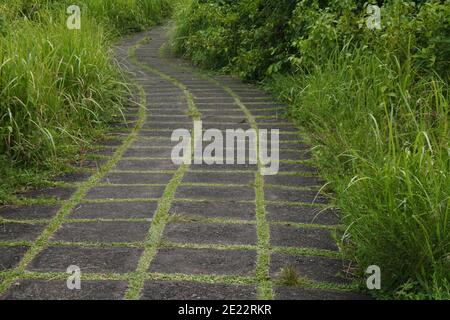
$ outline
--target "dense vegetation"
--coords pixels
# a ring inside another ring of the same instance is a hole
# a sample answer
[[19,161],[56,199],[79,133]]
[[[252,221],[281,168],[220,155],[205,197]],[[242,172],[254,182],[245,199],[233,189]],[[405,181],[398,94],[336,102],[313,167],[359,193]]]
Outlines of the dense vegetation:
[[[32,183],[40,179],[42,173],[57,170],[58,164],[71,157],[78,150],[101,132],[107,122],[115,115],[120,115],[121,106],[128,89],[118,68],[114,63],[111,47],[112,41],[118,36],[128,32],[142,30],[158,22],[170,12],[169,0],[81,0],[77,1],[55,0],[0,0],[0,203],[19,185]],[[67,17],[66,8],[73,4],[80,5],[82,14],[80,30],[69,30],[66,25]]]
[[381,297],[450,299],[450,205],[449,92],[448,88],[450,69],[450,1],[418,1],[414,2],[395,0],[377,1],[381,8],[381,30],[367,28],[366,1],[332,0],[188,0],[177,9],[174,49],[198,65],[234,73],[248,80],[263,80],[267,87],[289,103],[289,116],[306,128],[322,173],[329,181],[328,188],[334,193],[336,205],[340,208],[346,231],[340,242],[346,254],[357,261],[362,279],[368,265],[379,265],[382,272],[382,291],[377,293]]

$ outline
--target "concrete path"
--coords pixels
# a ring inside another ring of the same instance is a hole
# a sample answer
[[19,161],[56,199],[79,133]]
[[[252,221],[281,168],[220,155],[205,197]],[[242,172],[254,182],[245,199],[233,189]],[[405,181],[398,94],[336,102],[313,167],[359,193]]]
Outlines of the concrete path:
[[[23,205],[0,207],[0,298],[5,299],[348,299],[359,298],[346,274],[350,264],[341,260],[332,234],[337,230],[338,219],[333,209],[327,208],[326,197],[317,194],[322,183],[310,161],[307,147],[292,124],[282,118],[283,105],[257,88],[226,76],[208,77],[178,60],[161,56],[160,49],[167,40],[167,28],[159,27],[149,32],[125,39],[117,48],[117,58],[140,88],[126,111],[127,124],[118,121],[108,138],[100,142],[89,158],[78,162],[79,170],[58,179],[52,187],[22,194]],[[273,176],[263,176],[259,173],[260,165],[174,165],[170,158],[174,142],[170,141],[172,130],[180,128],[192,130],[195,119],[202,119],[204,129],[280,129],[280,174]],[[81,290],[68,290],[66,269],[73,264],[81,269]]]

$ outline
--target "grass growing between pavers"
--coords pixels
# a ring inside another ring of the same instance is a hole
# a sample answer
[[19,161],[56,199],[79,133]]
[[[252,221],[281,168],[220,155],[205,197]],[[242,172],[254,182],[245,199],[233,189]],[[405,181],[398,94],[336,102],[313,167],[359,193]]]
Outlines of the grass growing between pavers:
[[[257,216],[259,215],[259,219],[257,218],[258,251],[258,255],[256,271],[256,277],[258,284],[258,297],[262,299],[270,299],[273,297],[271,281],[269,275],[269,254],[268,250],[269,242],[269,227],[265,218],[263,188],[263,183],[261,178],[256,177],[255,184],[256,199],[257,205]],[[252,116],[245,107],[241,103],[240,107],[255,130],[257,130],[256,122]],[[137,293],[137,289],[129,291],[128,297],[136,297]],[[200,117],[198,112],[195,108],[191,115],[198,120]],[[147,69],[160,75],[163,76],[164,74],[148,66]],[[164,78],[175,83],[179,83],[178,81],[169,76],[165,76]],[[180,83],[180,88],[188,92],[186,87]],[[191,111],[194,104],[192,99],[189,104]],[[190,99],[194,96],[190,93],[188,95]],[[234,97],[237,103],[239,101],[238,97]],[[143,285],[143,279],[138,283]],[[147,65],[141,64],[144,68]],[[134,62],[138,59],[134,58]]]
[[[256,196],[256,216],[257,224],[258,246],[258,255],[256,271],[256,277],[259,283],[258,290],[258,297],[262,299],[273,299],[273,291],[272,287],[273,285],[270,279],[269,271],[270,265],[270,254],[269,250],[270,244],[270,227],[267,221],[266,216],[264,194],[264,180],[260,172],[256,174],[255,184]],[[258,160],[259,165],[258,166],[260,170],[262,164]]]
[[0,218],[0,224],[7,223],[27,224],[47,224],[51,222],[51,220],[49,219],[32,219],[26,220],[10,219],[6,219]]
[[[256,278],[258,283],[257,294],[259,299],[273,299],[273,293],[272,284],[269,273],[270,256],[269,252],[270,240],[270,229],[266,217],[264,198],[264,180],[260,172],[262,167],[261,161],[259,157],[259,143],[258,144],[258,171],[255,178],[256,210],[256,219],[258,242],[256,273]],[[206,78],[217,86],[222,88],[234,98],[236,105],[238,105],[245,115],[250,126],[258,133],[259,131],[255,118],[241,101],[239,97],[232,90],[209,77]],[[259,134],[258,137],[258,143],[259,141]]]
[[38,253],[48,246],[48,242],[51,237],[61,226],[65,222],[66,218],[80,201],[84,198],[88,191],[98,183],[117,163],[136,137],[138,132],[144,123],[146,117],[144,108],[145,104],[145,94],[141,88],[139,96],[139,103],[140,107],[139,114],[139,119],[135,127],[129,136],[124,139],[124,143],[116,150],[113,157],[92,176],[85,182],[81,184],[69,200],[63,202],[61,208],[55,217],[50,222],[43,232],[31,245],[17,266],[6,275],[0,285],[0,295],[4,293],[12,283],[25,275],[25,268]]
[[147,37],[143,37],[139,42],[133,49],[131,52],[130,60],[131,59],[133,63],[152,73],[156,74],[162,78],[174,84],[183,91],[187,99],[188,103],[188,111],[190,116],[195,120],[200,120],[201,115],[195,106],[194,100],[194,96],[189,92],[188,88],[181,83],[176,79],[157,70],[146,64],[139,62],[136,56],[136,49],[140,46],[146,44],[151,40]]
[[157,210],[152,222],[146,242],[145,249],[138,264],[135,275],[130,280],[129,288],[126,294],[125,298],[130,300],[139,298],[144,285],[145,278],[145,274],[150,265],[150,264],[156,253],[160,243],[164,229],[168,221],[168,213],[177,188],[188,168],[187,166],[182,165],[167,186],[162,197],[159,202]]
[[[273,292],[272,288],[273,284],[269,275],[270,255],[269,249],[270,245],[270,234],[269,225],[265,218],[264,179],[258,171],[255,184],[257,211],[258,254],[256,273],[256,277],[258,280],[258,297],[262,299],[269,299],[273,298]],[[242,102],[237,94],[230,88],[222,84],[218,81],[203,73],[199,75],[227,91],[235,100],[235,104],[238,105],[245,114],[248,122],[252,128],[258,130],[257,119],[271,118],[269,117],[254,117],[245,105],[253,103]],[[308,254],[328,257],[341,258],[342,254],[326,250],[302,248],[275,248],[275,251],[285,252],[292,254],[308,255]],[[354,290],[357,288],[350,285],[338,286],[331,284],[321,284],[317,285],[311,282],[302,282],[303,287],[323,289],[343,289]],[[328,230],[336,230],[337,226],[326,226],[314,224],[308,224],[281,222],[275,222],[271,224],[276,224],[294,226],[298,228],[320,228]],[[272,201],[267,203],[277,204],[298,205],[325,207],[325,204],[315,203],[292,202],[280,201]],[[297,172],[281,172],[285,175],[294,175],[310,177],[316,177],[317,174],[310,172]],[[281,160],[280,163],[295,164],[312,164],[312,160]],[[310,187],[291,187],[287,186],[281,188],[288,190],[311,190],[322,191],[322,188]],[[271,188],[282,187],[277,185],[267,185]],[[299,135],[299,132],[290,132],[288,134]],[[290,144],[294,142],[286,139],[285,143]],[[261,164],[258,160],[259,166],[260,170]]]
[[286,267],[280,271],[279,277],[274,283],[274,285],[278,285],[301,288],[312,289],[333,290],[343,292],[354,292],[358,289],[358,285],[346,284],[339,284],[323,282],[319,282],[311,280],[305,277],[300,276],[298,272],[294,269],[290,267]]
[[[139,261],[136,271],[130,279],[129,286],[125,296],[126,299],[138,299],[143,289],[146,278],[147,271],[152,261],[156,254],[160,244],[165,227],[169,219],[169,211],[177,188],[183,180],[184,175],[189,169],[189,165],[181,165],[176,172],[166,188],[163,195],[159,201],[158,206],[151,225],[145,244],[145,249]],[[153,73],[169,81],[182,90],[188,103],[189,115],[195,120],[199,119],[200,115],[195,106],[192,94],[186,88],[173,78],[162,73],[139,62],[136,56],[136,51],[140,46],[149,42],[149,38],[145,37],[138,42],[129,52],[130,59],[136,64]]]

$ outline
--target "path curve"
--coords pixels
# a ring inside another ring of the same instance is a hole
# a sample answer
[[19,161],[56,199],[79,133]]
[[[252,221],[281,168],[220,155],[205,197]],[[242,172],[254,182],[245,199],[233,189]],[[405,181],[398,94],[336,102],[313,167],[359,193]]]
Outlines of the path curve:
[[[0,234],[0,261],[16,257],[18,262],[0,272],[2,299],[46,298],[91,299],[358,299],[359,295],[351,292],[354,288],[346,275],[350,265],[341,259],[332,235],[339,221],[334,210],[328,207],[326,198],[318,194],[322,182],[309,158],[308,146],[303,143],[297,129],[282,117],[284,106],[258,88],[228,76],[210,76],[173,57],[163,56],[161,48],[167,42],[168,27],[164,26],[124,39],[117,47],[117,59],[140,89],[136,94],[136,104],[127,109],[125,117],[134,128],[115,131],[96,153],[104,160],[88,180],[78,184],[69,199],[61,199],[61,209],[36,232],[36,236],[23,242],[11,231],[7,237]],[[181,128],[192,130],[194,121],[202,119],[203,129],[280,129],[280,174],[273,176],[260,175],[261,165],[174,165],[170,158],[173,144],[170,140],[173,130]],[[79,265],[82,273],[82,290],[68,290],[66,268],[70,265]],[[24,247],[23,252],[15,253],[10,249]],[[20,223],[20,218],[14,217],[8,223]]]

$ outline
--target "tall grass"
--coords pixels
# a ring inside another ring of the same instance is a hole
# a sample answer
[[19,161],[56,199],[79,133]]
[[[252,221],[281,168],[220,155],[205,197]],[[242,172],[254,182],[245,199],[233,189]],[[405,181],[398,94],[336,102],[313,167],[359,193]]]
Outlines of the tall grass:
[[160,22],[170,11],[170,4],[169,0],[90,0],[86,0],[82,3],[86,9],[86,14],[93,16],[99,21],[110,26],[114,31],[120,34],[144,30],[147,27]]
[[12,32],[4,38],[0,53],[0,71],[1,77],[0,108],[2,112],[0,135],[2,139],[2,152],[14,160],[26,162],[35,162],[55,153],[57,146],[67,137],[78,138],[87,134],[92,127],[101,122],[107,122],[120,108],[120,98],[126,90],[125,86],[119,82],[119,72],[111,62],[111,54],[104,37],[103,30],[89,20],[83,21],[83,27],[92,29],[88,32],[73,32],[64,27],[64,19],[47,25],[43,28],[36,28],[34,24],[23,23],[18,30]]
[[413,70],[402,69],[393,56],[393,64],[384,62],[360,48],[352,53],[336,51],[327,63],[316,68],[312,74],[297,74],[293,76],[276,76],[270,84],[271,88],[290,103],[290,115],[309,132],[312,145],[316,146],[316,158],[335,196],[336,203],[343,213],[342,219],[347,228],[341,244],[347,255],[353,257],[360,267],[361,276],[369,265],[381,266],[383,293],[399,298],[425,298],[450,299],[450,207],[449,94],[447,85],[436,77],[413,81]]
[[123,75],[115,62],[111,48],[112,41],[119,35],[136,30],[141,30],[160,21],[169,11],[169,2],[165,0],[122,0],[118,1],[100,0],[81,1],[82,17],[82,30],[69,30],[66,26],[66,8],[71,2],[66,0],[40,1],[0,0],[0,185],[0,202],[16,185],[18,178],[24,174],[27,179],[40,169],[52,169],[62,157],[71,157],[75,151],[100,133],[112,117],[121,113],[122,104],[128,91]]

